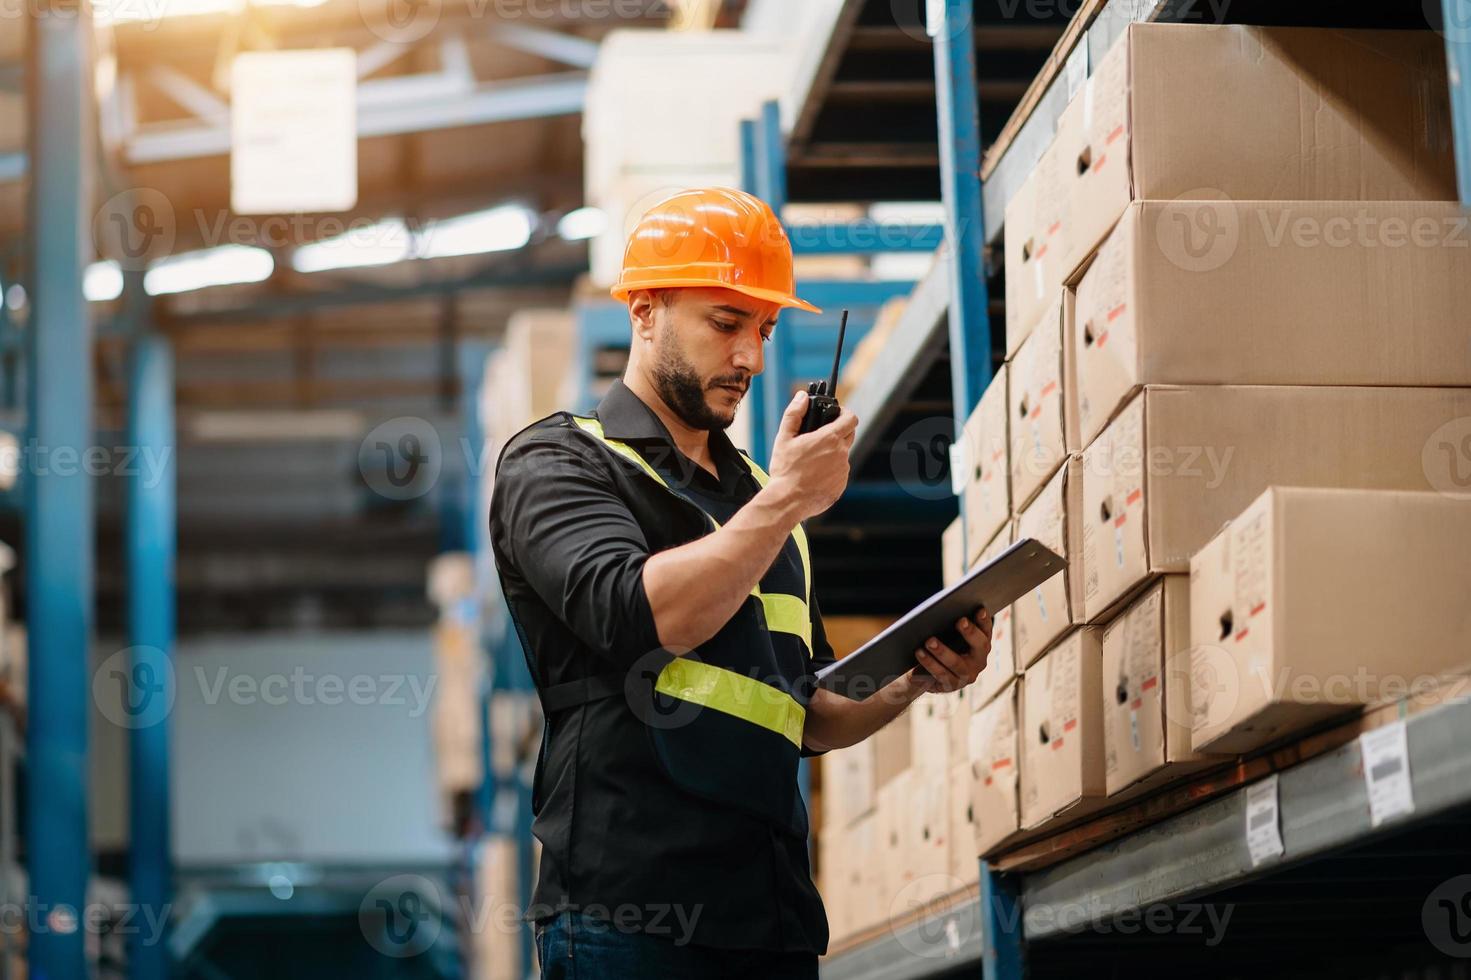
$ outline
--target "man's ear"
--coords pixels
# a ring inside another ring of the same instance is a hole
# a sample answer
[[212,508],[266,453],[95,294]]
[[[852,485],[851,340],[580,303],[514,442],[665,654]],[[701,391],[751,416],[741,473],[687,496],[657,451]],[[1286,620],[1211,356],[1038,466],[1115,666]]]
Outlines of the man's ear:
[[629,309],[633,334],[636,339],[652,343],[656,332],[656,312],[660,304],[657,294],[650,290],[635,290],[629,294]]

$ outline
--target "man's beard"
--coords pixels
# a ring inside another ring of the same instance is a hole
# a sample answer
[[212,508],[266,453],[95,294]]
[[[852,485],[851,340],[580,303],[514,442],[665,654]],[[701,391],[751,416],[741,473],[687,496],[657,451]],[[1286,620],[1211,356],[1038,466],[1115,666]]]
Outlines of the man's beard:
[[653,378],[657,391],[666,404],[691,428],[709,431],[726,430],[733,422],[735,417],[724,418],[711,409],[706,399],[706,390],[722,385],[749,386],[749,377],[737,374],[715,378],[707,385],[702,382],[694,368],[685,358],[666,327],[666,332],[656,353]]

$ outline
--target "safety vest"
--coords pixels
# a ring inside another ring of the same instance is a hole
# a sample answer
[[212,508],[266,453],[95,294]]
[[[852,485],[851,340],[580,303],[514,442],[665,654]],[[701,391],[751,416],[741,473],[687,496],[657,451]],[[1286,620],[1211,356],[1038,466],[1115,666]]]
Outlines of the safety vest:
[[[807,815],[798,790],[798,772],[808,692],[784,688],[782,678],[770,676],[775,659],[774,650],[753,649],[748,637],[758,634],[764,643],[800,641],[803,658],[811,657],[811,564],[806,533],[799,524],[789,537],[800,559],[802,586],[800,595],[776,590],[763,579],[726,627],[697,651],[679,657],[662,651],[642,661],[633,674],[596,676],[547,688],[540,693],[546,716],[595,700],[622,695],[648,730],[656,754],[668,776],[688,792],[746,810],[798,835],[807,834]],[[671,485],[630,445],[607,437],[597,419],[571,416],[572,425],[664,488],[679,505],[696,508],[715,531],[720,522]],[[741,457],[761,487],[770,477],[744,453]]]

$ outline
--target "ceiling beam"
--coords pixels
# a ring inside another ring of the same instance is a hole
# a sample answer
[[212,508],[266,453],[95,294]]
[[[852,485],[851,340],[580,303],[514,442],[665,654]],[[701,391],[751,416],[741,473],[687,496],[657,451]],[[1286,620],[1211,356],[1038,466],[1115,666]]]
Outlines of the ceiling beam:
[[[360,83],[360,90],[371,86],[368,104],[359,104],[358,138],[398,135],[580,113],[585,103],[587,76],[582,72],[567,72],[488,83],[446,99],[446,84],[458,91],[461,83],[440,75],[395,77]],[[228,123],[170,123],[153,123],[140,128],[126,143],[125,160],[131,165],[224,155],[230,151],[230,128]]]
[[503,46],[577,68],[587,69],[592,67],[596,59],[599,45],[594,41],[552,30],[515,24],[505,24],[496,27],[490,34],[491,39]]

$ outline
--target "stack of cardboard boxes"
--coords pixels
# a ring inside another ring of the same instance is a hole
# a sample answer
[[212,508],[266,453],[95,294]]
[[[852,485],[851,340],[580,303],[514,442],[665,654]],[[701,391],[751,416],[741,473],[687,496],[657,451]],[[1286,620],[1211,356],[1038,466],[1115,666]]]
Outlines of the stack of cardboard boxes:
[[[1417,676],[1450,670],[1466,659],[1468,629],[1445,590],[1471,585],[1471,504],[1436,490],[1436,434],[1471,416],[1471,368],[1464,311],[1471,302],[1471,234],[1454,198],[1442,43],[1434,34],[1133,24],[1073,97],[1049,146],[1006,210],[1006,361],[963,429],[965,539],[945,549],[969,566],[1010,541],[1033,537],[1067,558],[1067,569],[1007,610],[1008,634],[967,704],[966,774],[979,856],[1106,807],[1386,693],[1372,678],[1331,703],[1304,703],[1282,674],[1322,681],[1326,671]],[[1356,633],[1354,610],[1377,609],[1375,629]],[[1391,596],[1372,587],[1388,568],[1396,578]]]

